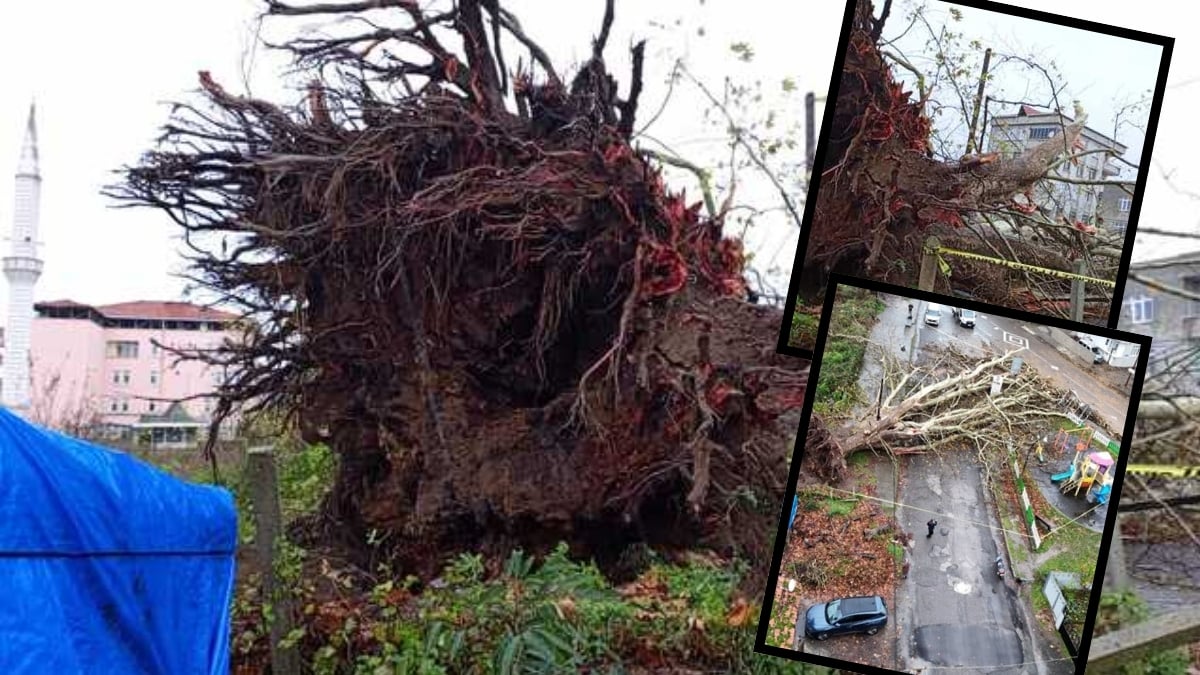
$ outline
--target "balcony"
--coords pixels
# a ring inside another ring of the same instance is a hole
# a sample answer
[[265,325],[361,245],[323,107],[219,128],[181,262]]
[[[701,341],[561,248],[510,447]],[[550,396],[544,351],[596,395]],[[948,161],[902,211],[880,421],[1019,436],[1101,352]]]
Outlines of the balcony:
[[43,261],[35,258],[22,256],[9,256],[3,258],[3,269],[7,271],[10,270],[20,270],[40,273],[43,268]]

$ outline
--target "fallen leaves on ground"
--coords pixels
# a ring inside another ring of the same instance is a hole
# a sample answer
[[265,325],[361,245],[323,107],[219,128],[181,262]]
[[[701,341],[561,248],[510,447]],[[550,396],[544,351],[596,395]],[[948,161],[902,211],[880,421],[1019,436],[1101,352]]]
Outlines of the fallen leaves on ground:
[[[775,593],[772,623],[768,632],[768,642],[791,650],[795,639],[795,624],[798,614],[812,604],[849,596],[881,595],[892,607],[898,567],[887,545],[897,533],[883,528],[894,519],[882,509],[877,502],[861,499],[847,515],[832,515],[820,497],[810,497],[808,508],[803,494],[793,530],[785,548]],[[859,485],[860,492],[872,493],[873,487]],[[787,591],[789,581],[795,579],[795,591]],[[786,640],[779,642],[778,633],[786,634]],[[885,662],[882,655],[877,663]]]
[[739,597],[735,601],[726,618],[726,622],[731,626],[737,627],[743,625],[746,621],[750,613],[750,608],[748,603],[745,598]]

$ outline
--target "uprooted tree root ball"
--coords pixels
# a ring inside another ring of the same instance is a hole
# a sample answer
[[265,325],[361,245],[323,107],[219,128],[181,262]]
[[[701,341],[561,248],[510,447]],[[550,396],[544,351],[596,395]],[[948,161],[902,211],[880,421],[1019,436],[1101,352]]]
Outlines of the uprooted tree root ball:
[[[307,441],[326,443],[341,456],[339,475],[325,513],[328,530],[361,547],[371,529],[384,534],[399,567],[430,574],[454,551],[517,544],[538,547],[564,537],[594,555],[622,540],[740,548],[752,536],[758,561],[774,535],[796,420],[806,384],[807,363],[774,354],[781,313],[746,302],[741,244],[664,184],[659,171],[630,143],[641,82],[642,45],[634,46],[630,92],[622,99],[601,57],[613,15],[610,2],[591,57],[567,84],[510,13],[487,1],[463,0],[441,13],[395,0],[345,4],[336,13],[376,12],[375,20],[391,24],[357,40],[301,38],[287,44],[302,64],[327,75],[309,86],[305,102],[294,111],[235,95],[201,72],[208,106],[181,105],[161,141],[111,192],[129,203],[159,207],[176,219],[194,250],[192,276],[198,285],[243,308],[250,320],[245,342],[218,353],[185,353],[232,369],[233,378],[221,388],[213,429],[235,408],[287,410]],[[507,72],[500,33],[527,48],[536,71]],[[331,13],[330,6],[298,7],[271,2],[268,15]],[[411,59],[386,51],[400,41],[424,55]]]
[[[925,100],[904,89],[879,47],[885,15],[876,20],[870,0],[858,0],[834,108],[823,166],[816,168],[819,183],[799,290],[802,303],[820,304],[829,273],[838,271],[916,288],[924,240],[930,234],[959,241],[966,250],[1015,257],[1035,265],[1045,256],[1026,257],[1023,245],[991,233],[969,235],[965,221],[995,213],[1009,219],[1028,211],[1031,188],[1072,148],[1082,132],[1087,115],[1082,113],[1058,135],[1010,158],[986,153],[946,163],[934,158],[930,142],[931,124],[925,113]],[[1070,282],[1055,277],[1032,279],[1029,273],[980,263],[962,264],[956,258],[953,278],[939,277],[937,291],[949,293],[953,289],[980,293],[976,298],[1010,307],[1066,315],[1058,296],[1069,294]],[[1069,258],[1083,248],[1080,233],[1067,231],[1051,244],[1063,253],[1050,262],[1054,269],[1072,270]],[[1087,307],[1087,317],[1106,319],[1110,296]],[[1024,204],[1013,198],[1025,194]],[[997,276],[1006,282],[996,286]]]

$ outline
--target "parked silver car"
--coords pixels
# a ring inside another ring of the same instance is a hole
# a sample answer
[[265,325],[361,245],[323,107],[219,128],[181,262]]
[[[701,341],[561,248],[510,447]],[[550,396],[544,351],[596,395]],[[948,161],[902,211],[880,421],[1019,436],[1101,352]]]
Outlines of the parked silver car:
[[942,308],[940,304],[930,303],[925,310],[924,319],[924,323],[931,326],[939,326],[942,313]]

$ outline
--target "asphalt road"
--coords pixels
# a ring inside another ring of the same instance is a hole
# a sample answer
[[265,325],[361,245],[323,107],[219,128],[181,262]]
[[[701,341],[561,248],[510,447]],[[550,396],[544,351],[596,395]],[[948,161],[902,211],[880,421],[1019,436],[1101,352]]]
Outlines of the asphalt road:
[[[921,455],[911,457],[900,485],[898,517],[907,530],[917,535],[910,553],[910,573],[898,591],[897,626],[900,639],[900,660],[908,672],[962,675],[964,666],[999,674],[1038,673],[1029,632],[1011,576],[997,578],[994,562],[1000,549],[998,531],[994,533],[992,509],[985,500],[980,470],[966,453],[948,453],[939,456]],[[932,517],[939,523],[932,538],[926,538],[926,523]]]
[[1038,333],[1043,327],[989,314],[979,314],[974,329],[961,327],[946,307],[939,327],[933,327],[920,323],[920,346],[954,343],[966,353],[982,356],[1021,347],[1027,348],[1017,355],[1044,376],[1066,389],[1074,390],[1078,398],[1093,407],[1107,421],[1114,433],[1123,430],[1129,407],[1129,397],[1111,389],[1093,375],[1094,369],[1112,367],[1085,363],[1064,353],[1058,347],[1039,338]]

